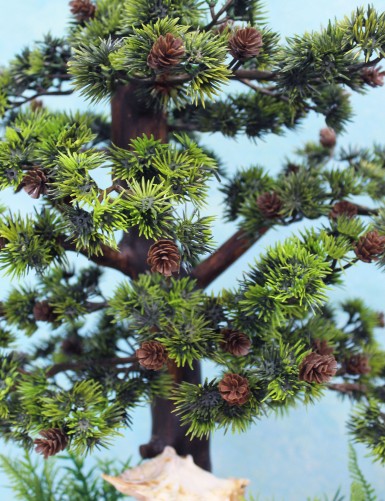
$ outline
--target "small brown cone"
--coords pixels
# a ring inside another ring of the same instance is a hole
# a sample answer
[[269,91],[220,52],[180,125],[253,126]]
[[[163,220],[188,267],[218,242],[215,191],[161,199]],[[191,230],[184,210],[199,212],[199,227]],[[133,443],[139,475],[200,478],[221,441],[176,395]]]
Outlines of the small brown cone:
[[377,261],[380,255],[384,252],[385,248],[385,236],[380,236],[377,231],[374,230],[369,232],[365,235],[360,238],[357,243],[354,249],[355,254],[361,261],[369,263],[373,261]]
[[274,192],[267,192],[260,195],[257,199],[257,205],[264,217],[268,219],[272,219],[276,218],[280,216],[280,212],[282,208],[282,201],[278,195]]
[[385,327],[385,317],[384,312],[378,312],[377,315],[378,322],[377,325],[378,327],[383,328]]
[[58,453],[62,451],[67,447],[68,443],[68,437],[64,431],[60,429],[56,428],[50,428],[52,429],[43,430],[39,433],[44,438],[39,438],[34,440],[35,447],[35,451],[43,455],[45,459]]
[[0,237],[0,251],[4,248],[7,243],[7,241],[4,237]]
[[383,86],[384,82],[385,71],[381,71],[381,67],[371,67],[367,68],[364,68],[361,72],[361,77],[364,82],[372,87],[374,87]]
[[299,374],[299,379],[311,383],[317,383],[319,384],[328,382],[336,373],[337,369],[337,363],[335,359],[332,355],[323,355],[313,352],[305,357],[300,367]]
[[334,220],[338,217],[343,215],[344,216],[348,218],[352,218],[356,216],[358,212],[357,206],[354,204],[348,201],[343,200],[334,204],[330,213],[329,212],[329,217]]
[[147,63],[149,67],[155,70],[163,70],[178,65],[181,61],[185,53],[182,39],[178,37],[174,37],[171,33],[167,33],[166,36],[160,36],[153,45],[147,59]]
[[81,337],[73,335],[72,335],[63,340],[61,344],[61,350],[64,354],[68,356],[77,355],[81,355],[83,352],[83,343]]
[[326,340],[315,339],[313,343],[315,352],[321,355],[332,355],[334,351],[328,344]]
[[245,334],[241,332],[229,329],[223,329],[221,332],[223,336],[222,349],[227,352],[233,355],[238,357],[242,356],[246,356],[249,352],[251,347],[251,342],[249,338]]
[[56,319],[56,315],[53,310],[53,309],[46,300],[42,300],[44,301],[36,302],[33,308],[33,312],[35,320],[37,321],[41,321],[54,322]]
[[160,370],[164,365],[167,361],[167,353],[164,347],[160,342],[156,341],[145,341],[137,351],[136,349],[136,356],[138,359],[140,365],[146,369],[155,370]]
[[35,112],[43,108],[43,101],[36,99],[35,99],[31,101],[30,105],[30,109],[34,112]]
[[42,170],[38,168],[34,168],[27,173],[24,177],[22,181],[22,185],[24,189],[32,198],[37,199],[42,195],[47,194],[47,180],[46,176]]
[[337,140],[335,131],[331,128],[322,128],[320,132],[320,142],[323,147],[328,148],[333,148],[336,144],[336,140]]
[[367,356],[363,354],[358,354],[356,355],[352,355],[345,363],[345,368],[347,373],[353,375],[362,375],[370,373],[371,369],[369,364],[369,360]]
[[262,38],[262,34],[256,28],[250,27],[245,28],[241,28],[236,30],[229,40],[229,50],[231,55],[236,59],[241,61],[256,56],[260,53],[263,43]]
[[248,380],[244,377],[237,374],[229,373],[228,372],[218,384],[218,389],[221,396],[229,405],[243,405],[249,400],[250,396],[250,390]]
[[95,16],[96,6],[89,0],[71,0],[69,3],[71,12],[79,23],[82,23],[91,19]]
[[150,266],[151,272],[158,272],[169,278],[174,273],[179,273],[180,263],[180,254],[177,245],[173,241],[162,239],[153,244],[148,251],[147,262]]

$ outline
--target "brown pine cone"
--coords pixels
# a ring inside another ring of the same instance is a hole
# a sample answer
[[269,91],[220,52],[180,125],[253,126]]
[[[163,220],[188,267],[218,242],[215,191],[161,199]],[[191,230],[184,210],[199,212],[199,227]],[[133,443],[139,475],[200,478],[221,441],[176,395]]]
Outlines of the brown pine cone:
[[141,366],[147,369],[154,370],[160,370],[167,361],[167,353],[164,347],[160,342],[156,341],[146,341],[141,344],[141,346],[136,352],[136,356]]
[[222,349],[235,356],[245,356],[249,353],[251,345],[251,341],[244,333],[237,331],[229,329],[223,329],[221,333],[223,336]]
[[315,339],[313,343],[315,352],[321,355],[332,355],[334,351],[328,344],[326,340]]
[[147,258],[147,262],[150,266],[151,272],[158,272],[169,278],[174,273],[179,273],[180,263],[180,254],[177,245],[171,240],[162,239],[154,243],[149,249]]
[[385,71],[381,71],[381,67],[370,67],[368,68],[364,68],[361,72],[361,77],[364,82],[372,87],[383,86],[384,82]]
[[319,384],[328,382],[336,373],[337,369],[337,363],[333,355],[323,355],[313,352],[305,357],[300,367],[299,374],[299,379],[311,383],[315,382]]
[[384,312],[378,312],[377,315],[378,322],[377,325],[378,327],[383,328],[385,327],[385,317]]
[[157,70],[167,69],[174,66],[178,65],[181,61],[185,53],[182,39],[178,37],[174,37],[171,33],[167,33],[166,36],[160,36],[153,45],[147,59],[147,63],[150,68]]
[[363,354],[358,354],[356,355],[352,355],[345,363],[345,369],[348,374],[355,375],[361,375],[370,373],[371,369],[369,364],[369,360],[367,356]]
[[247,378],[244,377],[237,374],[229,373],[228,372],[218,384],[218,389],[221,396],[229,405],[243,405],[249,400],[250,396],[250,391],[248,382]]
[[40,321],[53,322],[56,320],[56,315],[53,310],[53,309],[49,304],[47,300],[42,300],[44,301],[36,302],[33,308],[33,314],[36,321]]
[[82,23],[91,19],[95,16],[96,6],[89,0],[71,0],[69,3],[71,12],[79,23]]
[[68,443],[68,437],[64,431],[55,427],[50,429],[40,431],[40,435],[45,438],[42,439],[40,438],[34,440],[35,448],[35,452],[43,454],[45,459],[56,454],[62,451],[67,447]]
[[276,218],[280,216],[280,211],[282,208],[282,202],[279,196],[274,192],[267,192],[260,195],[257,199],[257,205],[259,209],[265,218],[272,219]]
[[256,56],[260,53],[261,48],[263,44],[262,38],[262,34],[255,28],[251,27],[241,28],[236,30],[229,40],[229,50],[231,55],[236,59],[241,61]]
[[4,237],[0,237],[0,251],[4,248],[7,243],[7,241]]
[[352,218],[356,216],[358,212],[357,206],[354,204],[348,201],[343,200],[334,204],[330,213],[329,212],[329,216],[331,219],[335,219],[338,217],[342,215],[346,216],[348,218]]
[[336,134],[333,128],[322,128],[320,132],[320,142],[323,147],[328,148],[333,148],[336,144]]
[[37,199],[42,195],[47,194],[47,180],[46,176],[42,170],[38,168],[34,168],[26,173],[22,180],[22,185],[24,189],[32,198]]
[[34,112],[43,108],[43,101],[36,99],[35,99],[30,102],[30,109]]
[[62,341],[61,346],[61,350],[64,354],[68,356],[77,355],[81,355],[83,352],[83,343],[81,337],[75,335],[71,335],[73,336],[68,337]]
[[377,261],[380,255],[384,252],[385,248],[385,236],[380,236],[376,230],[368,232],[365,236],[360,237],[354,249],[355,254],[361,261],[369,263],[373,261]]

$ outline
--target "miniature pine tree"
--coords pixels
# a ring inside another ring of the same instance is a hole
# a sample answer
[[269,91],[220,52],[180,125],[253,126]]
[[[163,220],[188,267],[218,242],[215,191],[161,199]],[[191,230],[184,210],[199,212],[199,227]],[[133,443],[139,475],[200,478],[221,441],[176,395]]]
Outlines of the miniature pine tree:
[[[31,272],[37,273],[34,287],[19,284],[1,301],[0,360],[0,428],[3,437],[49,456],[64,449],[80,455],[110,443],[124,427],[131,426],[131,409],[145,401],[152,401],[152,439],[139,450],[144,458],[152,458],[170,444],[182,455],[192,454],[197,464],[210,470],[209,435],[216,429],[243,431],[259,416],[277,413],[299,404],[312,403],[329,389],[362,401],[349,426],[356,439],[368,445],[377,459],[385,462],[385,428],[383,423],[385,356],[374,337],[374,328],[381,324],[381,316],[357,299],[348,299],[337,309],[327,304],[329,290],[344,280],[351,266],[385,266],[385,152],[384,148],[338,150],[338,137],[353,115],[348,92],[364,92],[384,83],[379,63],[385,54],[385,14],[363,8],[317,32],[296,35],[285,43],[267,25],[260,0],[229,0],[223,3],[195,0],[77,1],[69,2],[72,19],[65,39],[46,35],[42,41],[22,51],[0,74],[0,110],[4,127],[0,148],[0,189],[13,189],[16,197],[28,196],[35,200],[35,213],[24,216],[14,208],[2,208],[0,224],[0,268],[17,282]],[[199,132],[219,132],[230,138],[242,134],[255,139],[297,128],[306,116],[315,112],[326,117],[319,143],[307,143],[276,177],[257,165],[226,174],[220,160],[200,144]],[[271,228],[306,219],[314,220],[314,227],[268,248],[236,282],[215,296],[205,289]],[[218,248],[211,237],[213,217],[201,215],[209,207],[208,187],[213,182],[221,183],[226,221],[238,221],[239,229]],[[52,112],[39,101],[45,96],[70,94],[76,89],[91,103],[111,101],[111,117],[91,112]],[[26,353],[15,343],[17,334],[35,335],[42,322],[49,326],[50,337]],[[105,298],[100,281],[104,267],[116,269],[123,275],[112,296]],[[219,366],[216,379],[201,381],[200,363],[207,358]],[[90,260],[88,268],[70,267],[68,257],[72,251]],[[245,91],[231,96],[226,88],[233,80],[244,84]],[[370,196],[371,208],[356,203],[358,195]],[[100,172],[109,181],[105,188],[98,181]],[[348,318],[343,326],[339,320],[341,310]]]

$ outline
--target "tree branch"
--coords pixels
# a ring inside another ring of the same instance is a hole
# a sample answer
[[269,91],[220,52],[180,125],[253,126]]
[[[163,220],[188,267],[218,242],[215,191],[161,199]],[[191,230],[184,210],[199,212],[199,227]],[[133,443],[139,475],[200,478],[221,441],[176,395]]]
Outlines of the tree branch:
[[192,277],[198,280],[198,287],[205,288],[210,284],[223,272],[241,256],[258,240],[268,231],[269,227],[267,226],[260,228],[256,236],[252,237],[247,234],[244,230],[239,230],[212,254],[205,260],[192,270]]
[[119,357],[107,359],[90,360],[75,362],[65,362],[56,364],[46,371],[46,377],[52,377],[56,375],[61,372],[81,370],[91,365],[107,367],[121,365],[135,362],[138,360],[134,355],[129,357]]
[[230,7],[233,2],[233,0],[227,0],[224,6],[215,14],[211,11],[212,13],[212,19],[210,23],[204,27],[204,30],[207,31],[211,29],[217,22],[222,14],[226,12],[226,10]]
[[367,392],[367,386],[363,384],[357,383],[331,383],[327,385],[327,388],[333,391],[336,391],[345,394],[352,395],[354,392],[365,393]]
[[119,245],[119,250],[113,249],[105,244],[101,244],[102,255],[93,255],[89,256],[86,249],[76,249],[76,245],[72,242],[69,242],[64,235],[59,238],[58,243],[67,251],[72,251],[85,256],[90,260],[99,265],[115,269],[132,278],[137,278],[138,274],[135,267],[131,262],[133,256],[131,250],[127,246]]

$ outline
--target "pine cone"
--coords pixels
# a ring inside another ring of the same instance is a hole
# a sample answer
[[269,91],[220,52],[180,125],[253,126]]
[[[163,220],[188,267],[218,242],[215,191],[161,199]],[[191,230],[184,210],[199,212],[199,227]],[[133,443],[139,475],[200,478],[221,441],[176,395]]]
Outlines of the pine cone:
[[356,216],[358,212],[357,206],[354,204],[348,201],[343,200],[334,204],[329,216],[332,219],[338,219],[336,218],[342,215],[346,216],[348,218],[352,218]]
[[56,319],[56,315],[53,310],[53,309],[46,300],[42,300],[44,301],[36,302],[33,308],[33,314],[36,321],[41,321],[54,322]]
[[160,36],[153,45],[147,59],[147,63],[150,68],[157,70],[167,69],[179,64],[185,53],[182,39],[174,37],[171,33],[167,33],[166,36]]
[[160,342],[156,341],[145,341],[137,351],[136,349],[136,356],[141,366],[147,369],[154,370],[160,370],[167,361],[167,355],[166,351],[164,347]]
[[328,148],[333,148],[336,144],[336,134],[333,128],[322,128],[320,132],[320,142],[323,147]]
[[385,317],[384,312],[378,312],[377,315],[378,322],[377,325],[378,327],[383,328],[385,327]]
[[260,195],[257,199],[257,205],[259,209],[265,218],[270,219],[276,218],[280,216],[280,211],[282,208],[282,202],[279,196],[274,192],[267,192]]
[[152,272],[158,272],[167,277],[172,276],[173,273],[179,273],[180,263],[180,254],[177,245],[170,240],[161,239],[153,244],[148,251],[147,262],[150,266]]
[[370,373],[371,369],[369,364],[369,360],[367,356],[363,354],[358,354],[356,355],[352,355],[345,363],[345,369],[348,374],[355,375],[361,375]]
[[385,236],[380,236],[377,231],[374,230],[369,232],[365,235],[361,237],[358,241],[354,249],[355,254],[361,261],[369,263],[373,261],[377,261],[380,254],[384,253],[385,247]]
[[69,356],[76,355],[81,355],[83,352],[83,343],[81,337],[73,335],[63,340],[61,344],[61,350],[64,354]]
[[0,237],[0,251],[4,248],[7,243],[7,241],[4,237]]
[[42,170],[38,168],[34,168],[27,173],[23,178],[22,183],[24,189],[32,198],[37,199],[42,195],[47,194],[47,180],[46,176]]
[[328,382],[336,373],[337,369],[337,363],[335,359],[332,355],[323,355],[313,352],[305,357],[300,367],[299,374],[299,379],[311,383],[315,382],[319,384]]
[[313,343],[314,347],[314,351],[320,355],[332,355],[334,351],[328,344],[326,340],[315,339]]
[[237,357],[241,356],[245,356],[249,353],[251,345],[251,341],[244,333],[237,331],[229,329],[222,329],[223,340],[222,345],[223,350]]
[[243,405],[249,400],[250,396],[250,391],[248,381],[245,377],[238,375],[239,374],[227,373],[223,378],[218,385],[218,389],[222,398],[230,405]]
[[236,59],[241,61],[247,59],[257,56],[260,52],[263,43],[262,39],[262,35],[257,29],[252,27],[237,29],[234,33],[229,40],[229,46],[230,54]]
[[67,447],[68,443],[68,437],[64,431],[60,429],[56,428],[50,428],[52,429],[43,430],[39,433],[44,439],[35,439],[34,444],[36,445],[35,452],[43,454],[45,459],[58,453],[62,451]]
[[35,99],[30,102],[30,109],[34,112],[43,108],[43,101],[36,99]]
[[364,82],[372,87],[383,86],[384,82],[385,71],[381,71],[381,67],[370,67],[368,68],[364,68],[361,72],[361,77]]
[[71,0],[69,3],[71,12],[79,23],[83,23],[93,18],[96,10],[96,6],[89,0]]

